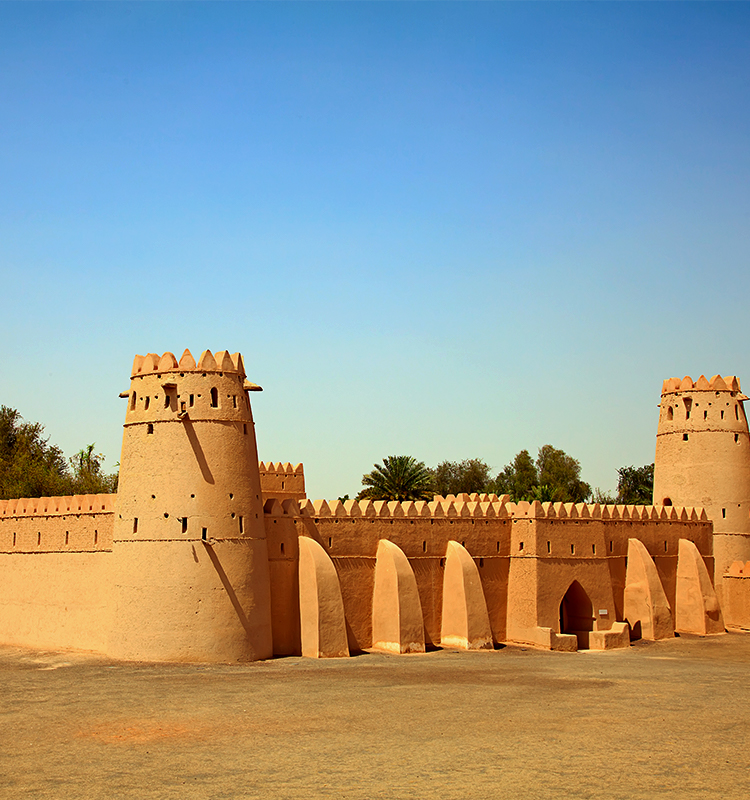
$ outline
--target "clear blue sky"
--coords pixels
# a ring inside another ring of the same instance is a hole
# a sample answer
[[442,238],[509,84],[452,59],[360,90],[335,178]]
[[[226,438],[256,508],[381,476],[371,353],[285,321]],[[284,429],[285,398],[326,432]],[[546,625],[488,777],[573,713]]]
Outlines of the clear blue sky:
[[112,467],[119,457],[125,390],[134,353],[228,348],[243,352],[250,378],[266,390],[253,398],[261,459],[304,462],[311,497],[357,492],[362,474],[385,455],[409,453],[428,463],[479,456],[499,470],[518,450],[550,443],[577,457],[590,484],[613,489],[618,466],[652,461],[659,394],[663,377],[736,372],[750,390],[747,308],[750,285],[750,5],[743,3],[64,3],[4,2],[0,4],[0,275],[2,282],[0,401],[43,425],[68,454],[93,441]]

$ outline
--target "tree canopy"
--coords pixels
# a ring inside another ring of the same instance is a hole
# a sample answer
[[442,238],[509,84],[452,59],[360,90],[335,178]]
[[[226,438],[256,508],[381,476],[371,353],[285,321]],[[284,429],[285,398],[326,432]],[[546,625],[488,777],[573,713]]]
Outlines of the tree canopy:
[[513,501],[532,500],[563,502],[585,502],[591,495],[591,486],[580,478],[581,469],[579,461],[559,449],[547,444],[540,448],[535,462],[526,449],[517,454],[512,462],[504,467],[495,480],[493,490],[499,494],[508,494]]
[[430,469],[434,493],[443,496],[450,494],[469,493],[478,493],[485,492],[492,481],[490,466],[480,459],[474,458],[461,461],[444,461],[438,464],[436,468]]
[[357,499],[388,500],[414,500],[431,499],[433,495],[432,484],[432,474],[423,462],[418,461],[414,457],[402,455],[383,458],[383,465],[375,464],[373,470],[362,477],[362,484],[366,487],[358,494]]
[[362,482],[365,487],[356,498],[404,500],[431,499],[433,495],[486,493],[508,494],[514,501],[525,500],[583,502],[591,496],[591,487],[580,478],[581,466],[576,459],[548,444],[539,449],[535,462],[528,450],[522,450],[493,480],[491,467],[482,459],[472,458],[461,461],[442,461],[434,468],[426,467],[424,463],[410,456],[393,456],[383,459],[383,465],[375,464],[373,470],[363,476]]
[[118,473],[105,474],[103,470],[104,457],[94,452],[94,444],[88,445],[70,459],[66,459],[61,449],[55,445],[49,443],[49,438],[44,436],[44,427],[38,423],[25,422],[18,411],[10,407],[0,406],[0,499],[81,494],[110,493],[116,491]]
[[654,463],[637,468],[632,466],[618,468],[617,502],[621,504],[650,505],[653,501]]

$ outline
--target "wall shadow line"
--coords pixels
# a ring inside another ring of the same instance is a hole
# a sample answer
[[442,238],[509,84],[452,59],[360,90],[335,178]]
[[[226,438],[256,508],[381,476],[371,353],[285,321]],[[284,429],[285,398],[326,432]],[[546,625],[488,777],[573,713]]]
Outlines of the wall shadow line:
[[210,484],[214,484],[215,482],[207,461],[205,454],[199,441],[192,422],[189,418],[185,417],[183,423],[187,435],[205,481]]

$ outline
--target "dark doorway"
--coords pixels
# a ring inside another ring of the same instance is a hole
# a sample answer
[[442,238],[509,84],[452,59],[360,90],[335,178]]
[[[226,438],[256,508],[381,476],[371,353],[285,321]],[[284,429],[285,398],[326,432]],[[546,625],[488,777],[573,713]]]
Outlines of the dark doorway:
[[589,649],[589,634],[594,628],[594,619],[592,603],[585,591],[578,581],[573,581],[562,599],[560,606],[560,633],[575,634],[578,640],[578,649]]

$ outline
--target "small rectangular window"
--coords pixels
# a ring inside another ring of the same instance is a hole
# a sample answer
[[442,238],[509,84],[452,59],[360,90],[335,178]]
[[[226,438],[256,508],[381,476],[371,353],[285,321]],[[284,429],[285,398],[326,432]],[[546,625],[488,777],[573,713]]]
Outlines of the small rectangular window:
[[242,515],[240,515],[239,518],[239,533],[243,535],[244,529],[244,519]]
[[136,534],[138,530],[138,518],[134,518],[133,523],[133,533]]
[[194,394],[190,394],[189,397],[189,406],[192,407],[194,406]]
[[722,518],[726,518],[726,508],[722,508]]
[[188,525],[188,519],[186,516],[182,518],[181,525],[181,529],[183,534],[187,533]]
[[571,553],[571,554],[575,554],[575,545],[573,544],[570,545]]
[[548,554],[551,554],[551,542],[549,541],[547,541],[547,550]]

